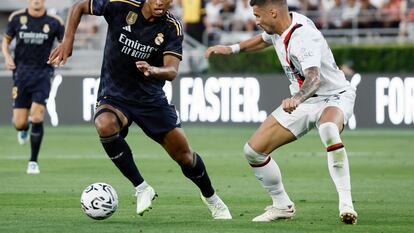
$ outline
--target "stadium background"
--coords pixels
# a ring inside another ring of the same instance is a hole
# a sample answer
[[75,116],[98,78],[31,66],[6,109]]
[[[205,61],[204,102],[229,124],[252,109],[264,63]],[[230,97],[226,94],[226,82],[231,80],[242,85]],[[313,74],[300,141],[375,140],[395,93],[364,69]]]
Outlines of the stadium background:
[[[11,72],[0,68],[0,182],[3,187],[0,191],[0,232],[25,232],[29,229],[39,232],[81,232],[94,229],[103,232],[113,230],[155,232],[210,232],[213,225],[218,232],[268,232],[272,230],[305,232],[314,231],[347,231],[351,229],[338,225],[336,217],[336,195],[327,173],[325,158],[317,134],[312,133],[300,141],[282,149],[277,157],[285,177],[285,184],[301,209],[298,220],[274,225],[257,225],[248,223],[269,201],[246,165],[241,154],[243,143],[259,124],[288,93],[288,83],[281,72],[273,50],[249,55],[238,55],[229,59],[214,57],[209,63],[202,57],[206,46],[217,43],[230,44],[235,43],[259,32],[251,23],[249,17],[240,17],[242,1],[210,0],[206,10],[210,23],[200,38],[191,38],[187,33],[184,45],[184,55],[179,77],[165,89],[172,102],[176,105],[193,146],[205,157],[214,181],[223,197],[230,203],[235,219],[234,223],[218,223],[207,221],[206,212],[195,197],[197,193],[181,176],[175,166],[158,146],[145,138],[140,130],[133,128],[129,137],[141,168],[162,195],[153,213],[144,219],[137,219],[133,213],[133,205],[123,203],[117,214],[104,223],[93,223],[81,214],[78,201],[82,188],[92,182],[105,181],[112,184],[120,194],[120,199],[133,201],[130,187],[105,157],[95,133],[91,119],[102,57],[103,38],[106,30],[102,18],[84,17],[78,34],[73,55],[66,67],[56,70],[56,75],[62,78],[50,108],[52,117],[48,116],[45,141],[40,157],[42,173],[38,178],[26,176],[23,172],[29,149],[17,146],[11,122]],[[376,0],[367,5],[368,0],[287,0],[290,7],[311,17],[327,38],[338,62],[354,85],[358,88],[354,119],[349,126],[356,131],[345,131],[344,140],[349,144],[354,198],[361,217],[355,232],[413,232],[413,213],[414,161],[412,157],[414,132],[414,14],[414,0]],[[4,29],[10,12],[26,7],[26,0],[0,0],[0,28]],[[46,0],[49,10],[65,17],[72,0]],[[185,17],[185,9],[176,2],[172,11],[181,17]],[[315,208],[330,209],[315,219]],[[251,189],[242,188],[248,183],[253,185]],[[5,63],[0,54],[0,65]]]

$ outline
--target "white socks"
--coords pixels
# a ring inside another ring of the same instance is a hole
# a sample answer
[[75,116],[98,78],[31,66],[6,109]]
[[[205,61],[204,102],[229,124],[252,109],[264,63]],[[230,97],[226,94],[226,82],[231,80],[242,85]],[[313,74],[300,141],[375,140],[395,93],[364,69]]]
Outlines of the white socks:
[[350,180],[350,176],[348,160],[346,151],[342,143],[339,132],[338,128],[335,123],[330,122],[320,124],[319,128],[319,132],[321,139],[327,150],[327,157],[329,172],[332,179],[336,187],[339,197],[339,205],[347,205],[353,207],[352,201]]
[[218,202],[220,199],[216,193],[214,193],[211,197],[205,198],[206,202],[210,204],[214,204]]
[[286,192],[283,185],[280,170],[278,166],[274,160],[268,155],[263,154],[255,152],[250,146],[246,143],[244,150],[246,157],[250,164],[256,177],[264,188],[269,192],[273,201],[273,206],[280,209],[286,209],[289,205],[293,205],[293,204]]
[[146,181],[143,181],[143,182],[134,188],[137,190],[135,191],[140,192],[147,188],[149,185]]

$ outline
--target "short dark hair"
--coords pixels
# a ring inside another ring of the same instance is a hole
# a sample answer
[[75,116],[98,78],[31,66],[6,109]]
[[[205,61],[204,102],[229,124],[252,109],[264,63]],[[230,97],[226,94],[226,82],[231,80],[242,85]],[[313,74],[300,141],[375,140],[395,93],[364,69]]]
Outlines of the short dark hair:
[[272,4],[283,5],[287,5],[287,0],[250,0],[250,6],[255,6],[253,5],[261,6],[272,3]]

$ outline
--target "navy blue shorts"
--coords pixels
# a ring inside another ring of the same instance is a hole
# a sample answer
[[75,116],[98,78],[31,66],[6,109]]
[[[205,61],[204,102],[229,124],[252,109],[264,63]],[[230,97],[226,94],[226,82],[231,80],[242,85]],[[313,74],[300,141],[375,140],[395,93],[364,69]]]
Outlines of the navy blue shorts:
[[15,108],[30,108],[33,101],[34,102],[45,105],[49,96],[51,85],[51,79],[50,77],[39,79],[34,82],[25,80],[15,80],[13,90],[12,88],[13,106]]
[[147,136],[159,143],[163,143],[162,142],[166,133],[167,133],[173,129],[181,127],[181,123],[176,111],[174,105],[170,105],[166,99],[161,99],[156,101],[152,103],[135,103],[127,102],[111,98],[112,97],[103,97],[98,99],[97,108],[102,105],[107,104],[112,106],[120,111],[128,118],[128,127],[134,122],[142,129]]

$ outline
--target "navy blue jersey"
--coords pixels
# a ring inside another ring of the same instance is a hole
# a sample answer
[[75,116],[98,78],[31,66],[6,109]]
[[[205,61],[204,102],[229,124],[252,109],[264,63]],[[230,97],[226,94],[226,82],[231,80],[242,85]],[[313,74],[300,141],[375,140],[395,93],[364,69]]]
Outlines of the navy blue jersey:
[[135,64],[136,61],[147,61],[150,65],[159,67],[163,66],[163,56],[168,55],[175,56],[180,59],[182,58],[182,51],[183,33],[181,23],[169,12],[152,22],[147,21],[141,12],[144,2],[132,0],[90,0],[89,9],[89,13],[93,15],[104,16],[108,24],[108,29],[101,72],[101,80],[99,90],[98,97],[110,96],[124,101],[142,103],[150,103],[166,97],[162,89],[166,81],[144,76],[142,72],[138,70]]
[[[64,25],[62,20],[58,16],[52,15],[46,13],[42,16],[38,17],[33,17],[29,15],[27,9],[23,9],[12,13],[9,18],[9,22],[4,36],[11,39],[16,38],[16,44],[14,60],[16,65],[16,70],[14,70],[14,78],[22,80],[30,79],[31,80],[41,78],[50,78],[50,73],[53,72],[53,67],[46,63],[56,37],[60,42],[63,38],[64,32]],[[33,75],[33,73],[41,74],[39,75]],[[44,73],[46,75],[40,75]]]

